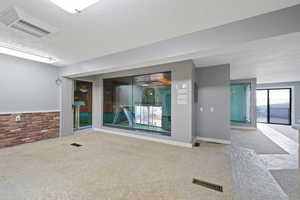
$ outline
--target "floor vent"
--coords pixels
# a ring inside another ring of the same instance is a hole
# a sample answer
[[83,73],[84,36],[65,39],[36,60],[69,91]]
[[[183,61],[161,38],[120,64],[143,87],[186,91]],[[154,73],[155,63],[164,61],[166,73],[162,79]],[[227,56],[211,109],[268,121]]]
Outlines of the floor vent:
[[200,147],[200,143],[199,142],[195,142],[197,143],[194,143],[194,147]]
[[223,188],[222,186],[211,183],[197,179],[194,178],[193,180],[193,184],[199,185],[205,187],[219,192],[223,192]]
[[212,144],[221,144],[221,143],[209,141],[208,141],[205,143]]
[[83,145],[76,143],[72,143],[71,146],[80,147]]

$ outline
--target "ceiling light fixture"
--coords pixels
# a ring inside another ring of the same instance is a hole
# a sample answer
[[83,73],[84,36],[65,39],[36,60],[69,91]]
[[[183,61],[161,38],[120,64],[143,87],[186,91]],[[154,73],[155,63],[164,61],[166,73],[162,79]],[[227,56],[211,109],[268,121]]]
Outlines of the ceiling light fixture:
[[94,4],[100,0],[50,0],[51,2],[68,12],[74,14],[80,12],[86,8]]
[[23,51],[24,50],[20,50],[10,47],[0,46],[0,54],[4,54],[17,57],[26,59],[31,60],[38,61],[36,62],[50,63],[48,64],[56,62],[57,60],[50,57],[43,56],[37,55]]

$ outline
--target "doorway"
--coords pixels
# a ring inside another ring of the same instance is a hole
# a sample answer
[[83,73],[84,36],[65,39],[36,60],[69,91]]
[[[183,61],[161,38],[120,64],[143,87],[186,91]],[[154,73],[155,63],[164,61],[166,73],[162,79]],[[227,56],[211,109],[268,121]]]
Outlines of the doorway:
[[93,84],[94,83],[85,81],[75,80],[74,83],[74,93],[73,112],[74,122],[73,126],[74,130],[80,130],[90,128],[92,128],[92,90]]
[[292,92],[291,88],[276,88],[272,89],[258,89],[256,92],[257,104],[256,108],[257,112],[257,122],[262,123],[276,124],[287,125],[291,125],[291,107],[292,103],[291,102]]

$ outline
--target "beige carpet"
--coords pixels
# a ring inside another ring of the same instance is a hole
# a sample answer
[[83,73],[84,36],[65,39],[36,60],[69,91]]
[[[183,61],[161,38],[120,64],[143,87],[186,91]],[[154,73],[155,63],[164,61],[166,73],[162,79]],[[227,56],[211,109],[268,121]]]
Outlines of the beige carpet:
[[300,170],[271,170],[271,172],[274,177],[284,191],[289,197],[289,200],[299,200],[300,198]]
[[[77,200],[128,199],[132,200],[139,199],[145,200],[150,199],[160,200],[164,199],[177,200],[175,199],[186,200],[192,199],[199,200],[232,200],[232,178],[230,160],[227,146],[203,143],[199,148],[185,148],[102,133],[90,132],[67,137],[48,140],[31,144],[27,144],[11,148],[0,149],[0,199],[11,200]],[[224,186],[223,193],[192,184],[192,180],[194,177]],[[83,147],[74,147],[69,145],[74,142],[81,143]]]
[[263,134],[258,130],[254,131],[246,130],[247,131],[241,130],[231,130],[231,134],[232,144],[236,146],[237,146],[254,150],[257,154],[288,154],[288,153]]
[[290,126],[280,125],[270,125],[268,126],[275,130],[286,136],[292,140],[298,143],[299,136],[298,131],[294,129]]

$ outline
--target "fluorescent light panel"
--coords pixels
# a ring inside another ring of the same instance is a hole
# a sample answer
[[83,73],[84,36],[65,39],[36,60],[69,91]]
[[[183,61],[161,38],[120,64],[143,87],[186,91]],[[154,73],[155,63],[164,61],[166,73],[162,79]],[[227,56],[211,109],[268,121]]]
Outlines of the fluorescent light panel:
[[25,51],[18,50],[8,47],[6,47],[0,46],[0,53],[21,58],[27,59],[29,60],[33,60],[39,62],[48,63],[52,63],[56,62],[56,60],[50,57],[46,57],[33,54],[25,52]]
[[60,7],[66,11],[73,14],[76,13],[77,13],[94,4],[100,0],[50,0],[51,2]]

